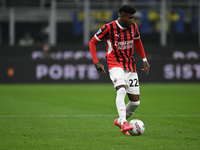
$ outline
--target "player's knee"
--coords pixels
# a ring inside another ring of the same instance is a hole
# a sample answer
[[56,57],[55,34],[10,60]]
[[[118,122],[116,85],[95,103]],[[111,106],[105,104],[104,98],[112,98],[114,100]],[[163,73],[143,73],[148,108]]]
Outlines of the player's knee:
[[128,94],[129,100],[135,102],[140,101],[139,95]]
[[121,87],[117,89],[117,95],[125,96],[126,95],[126,91],[124,87]]
[[138,107],[140,104],[140,100],[138,101],[130,101],[131,105]]
[[116,87],[116,91],[117,91],[122,88],[126,89],[125,88],[125,85],[120,85]]

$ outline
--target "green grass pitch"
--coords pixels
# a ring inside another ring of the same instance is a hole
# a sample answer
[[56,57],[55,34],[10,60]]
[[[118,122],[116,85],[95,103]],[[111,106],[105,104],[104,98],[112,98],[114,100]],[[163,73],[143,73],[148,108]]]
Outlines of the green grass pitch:
[[[139,136],[127,136],[122,134],[119,128],[115,126],[113,122],[117,115],[115,100],[115,92],[111,84],[21,84],[11,84],[7,85],[3,84],[0,85],[0,149],[3,150],[113,150],[122,149],[145,150],[200,150],[200,84],[140,84],[141,92],[141,104],[138,108],[133,116],[128,120],[136,118],[141,119],[145,124],[146,129],[143,135]],[[126,102],[128,101],[126,96]]]

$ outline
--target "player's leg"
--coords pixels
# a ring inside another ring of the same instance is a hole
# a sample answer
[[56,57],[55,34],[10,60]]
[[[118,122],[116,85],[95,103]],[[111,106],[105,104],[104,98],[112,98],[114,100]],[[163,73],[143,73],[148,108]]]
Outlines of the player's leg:
[[126,113],[125,98],[126,94],[125,85],[120,85],[116,87],[117,94],[116,99],[116,104],[119,116],[120,117],[114,120],[115,125],[119,126],[121,129],[121,131],[123,134],[130,135],[128,131],[129,129],[130,131],[133,127],[129,125],[126,119]]
[[129,100],[130,100],[126,106],[126,119],[127,119],[134,114],[135,111],[140,104],[139,95],[129,94],[128,93]]
[[140,99],[139,97],[140,93],[139,86],[139,82],[137,73],[129,72],[130,73],[126,73],[126,79],[128,87],[127,86],[127,91],[129,99],[130,100],[126,106],[126,119],[127,119],[134,114],[135,111],[140,104]]
[[126,122],[126,110],[125,101],[126,91],[125,86],[126,84],[124,78],[125,77],[124,74],[124,70],[121,68],[116,67],[109,70],[110,79],[112,80],[112,81],[114,85],[114,87],[116,91],[116,105],[119,116],[118,120],[117,121],[121,127],[121,125],[122,125],[125,120]]
[[127,135],[131,135],[128,132],[129,129],[130,131],[133,127],[129,125],[126,119],[126,108],[125,104],[126,88],[125,76],[124,71],[122,68],[117,68],[117,67],[109,70],[110,79],[111,79],[114,85],[114,87],[116,91],[117,95],[116,96],[116,105],[119,116],[119,118],[115,119],[114,123],[121,128],[121,132]]
[[118,111],[119,117],[118,121],[120,125],[124,124],[122,123],[126,121],[126,111],[125,98],[126,94],[125,85],[120,85],[116,87],[116,93],[117,91],[116,100],[116,106]]

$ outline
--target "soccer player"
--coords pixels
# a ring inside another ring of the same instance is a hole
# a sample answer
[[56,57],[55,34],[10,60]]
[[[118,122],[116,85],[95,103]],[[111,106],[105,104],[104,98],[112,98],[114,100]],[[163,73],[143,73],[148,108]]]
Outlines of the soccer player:
[[[103,25],[90,41],[89,44],[90,51],[93,59],[93,63],[94,63],[98,73],[106,73],[103,65],[98,59],[96,53],[96,45],[100,40],[105,40],[107,50],[106,52],[106,56],[109,72],[109,76],[113,83],[117,94],[116,97],[116,105],[118,112],[119,118],[114,120],[114,124],[121,128],[121,132],[124,134],[129,135],[128,131],[134,128],[128,124],[127,119],[134,113],[136,109],[140,104],[139,94],[140,94],[139,88],[139,84],[138,75],[136,71],[136,65],[134,57],[134,44],[140,56],[143,61],[143,69],[148,75],[150,66],[147,60],[145,52],[140,37],[140,35],[137,24],[134,21],[134,15],[136,12],[135,8],[129,5],[124,5],[120,7],[119,12],[120,15],[118,19],[111,22]],[[127,93],[129,100],[127,106],[125,103],[125,97]]]

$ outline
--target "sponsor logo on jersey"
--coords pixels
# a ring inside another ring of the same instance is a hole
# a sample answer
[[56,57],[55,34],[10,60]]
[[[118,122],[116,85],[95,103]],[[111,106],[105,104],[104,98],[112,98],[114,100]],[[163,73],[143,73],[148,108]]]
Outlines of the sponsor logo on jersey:
[[123,50],[131,48],[133,43],[133,40],[129,40],[131,41],[123,41],[121,42],[115,41],[115,46],[119,47],[118,48],[118,50],[120,50],[125,49]]

